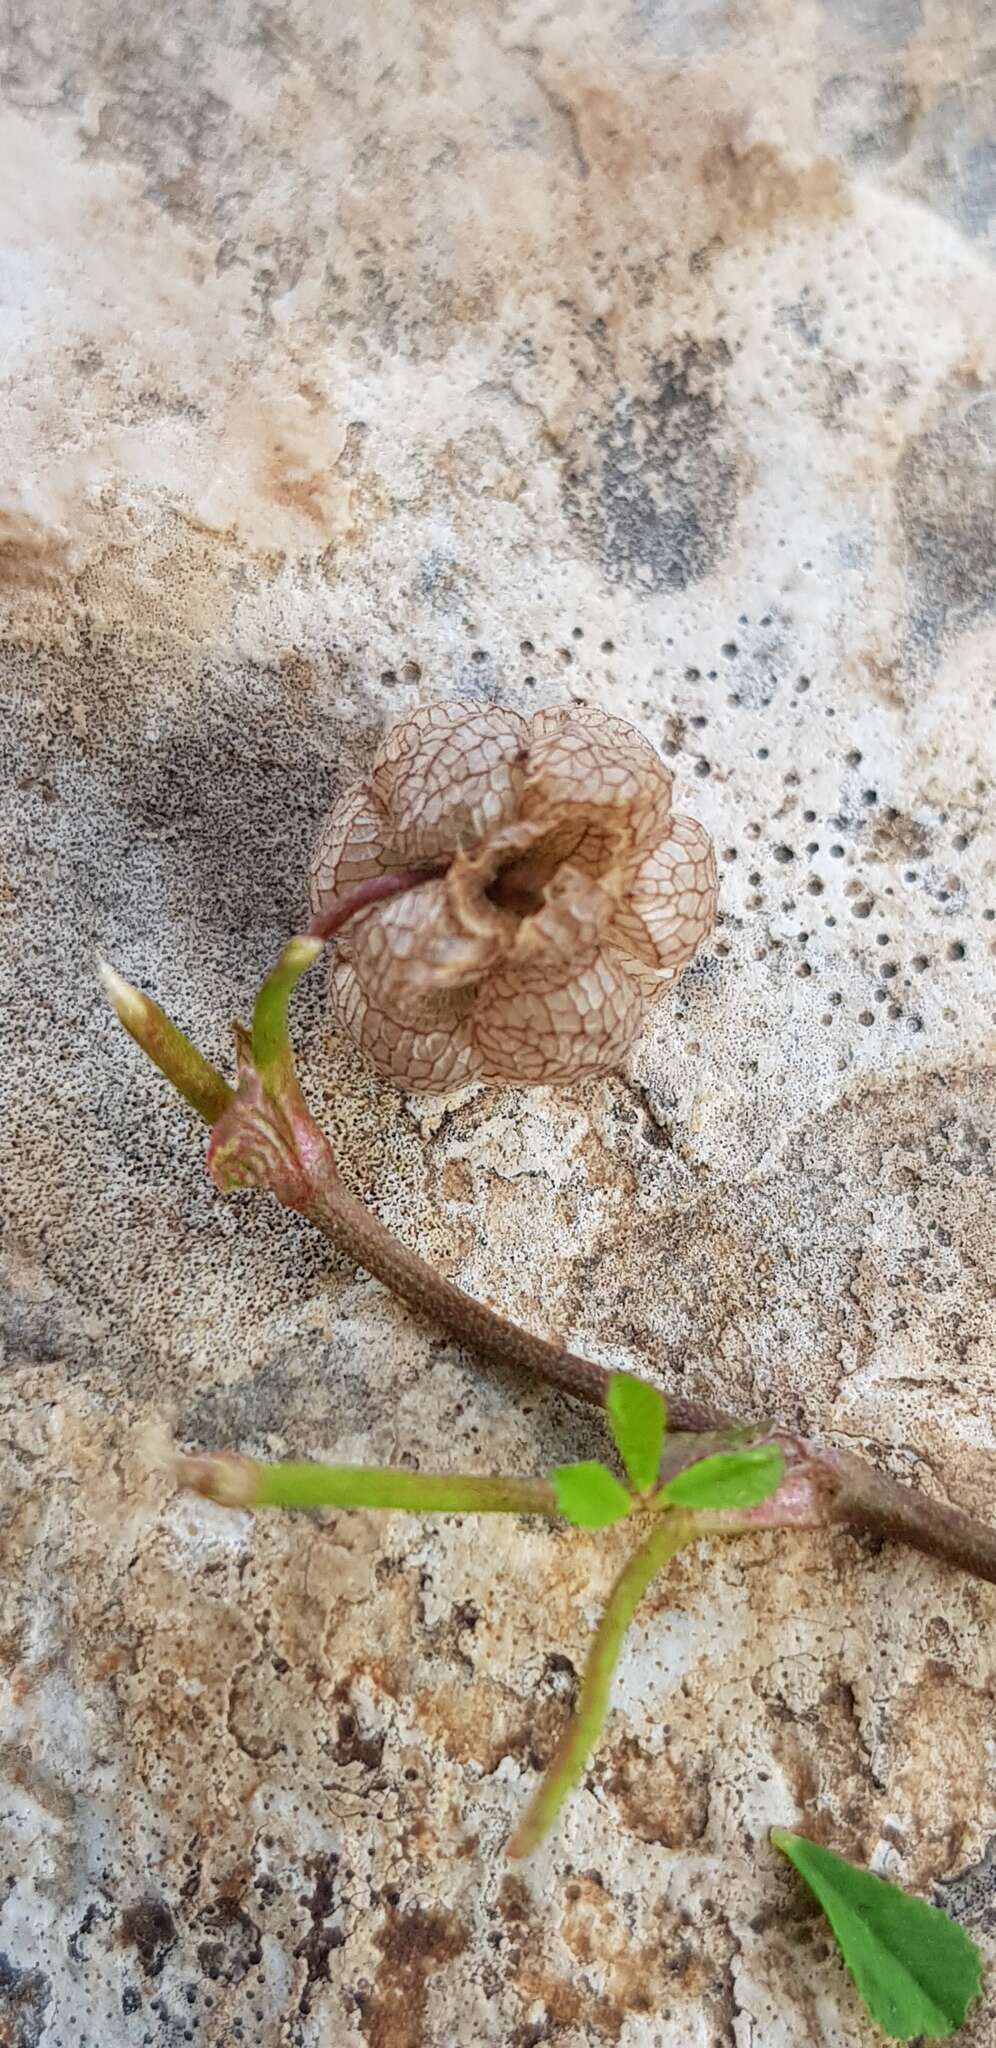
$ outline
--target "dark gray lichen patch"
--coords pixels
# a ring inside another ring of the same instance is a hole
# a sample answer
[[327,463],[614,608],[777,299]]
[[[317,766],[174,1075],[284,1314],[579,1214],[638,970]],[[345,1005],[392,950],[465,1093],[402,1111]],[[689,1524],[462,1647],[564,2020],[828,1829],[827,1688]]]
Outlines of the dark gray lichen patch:
[[908,443],[898,467],[896,489],[910,572],[916,587],[915,623],[919,638],[934,642],[948,625],[963,629],[996,610],[996,393],[987,393],[947,409],[934,425]]
[[119,1934],[122,1944],[136,1950],[146,1975],[154,1978],[161,1974],[165,1960],[177,1940],[177,1930],[171,1910],[163,1899],[155,1895],[147,1895],[120,1913]]
[[191,1934],[195,1941],[198,1961],[208,1980],[233,1985],[240,1984],[250,1971],[258,1967],[262,1956],[262,1942],[259,1928],[247,1913],[232,1900],[222,1897],[203,1908],[192,1924]]
[[817,108],[823,140],[836,153],[845,157],[849,162],[872,168],[900,162],[910,147],[922,109],[918,88],[903,77],[898,66],[894,74],[870,75],[864,72],[836,73],[828,79],[817,97]]
[[705,346],[690,341],[651,362],[644,386],[615,392],[606,407],[583,414],[565,451],[563,490],[567,516],[593,550],[607,578],[652,590],[681,590],[710,574],[723,558],[739,496],[738,464],[722,391],[722,373],[731,358],[725,342]]
[[51,1994],[49,1981],[38,1969],[17,1968],[7,1955],[0,1954],[0,2039],[11,2044],[11,2048],[40,2048],[45,2015]]
[[957,1919],[971,1927],[990,1931],[996,1924],[996,1837],[992,1837],[981,1859],[935,1887],[935,1903]]

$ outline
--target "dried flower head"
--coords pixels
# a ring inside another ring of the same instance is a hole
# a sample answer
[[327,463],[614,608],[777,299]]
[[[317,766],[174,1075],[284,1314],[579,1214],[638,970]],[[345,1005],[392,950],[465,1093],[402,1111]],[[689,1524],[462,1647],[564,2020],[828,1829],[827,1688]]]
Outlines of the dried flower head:
[[364,1055],[379,1072],[409,1090],[446,1090],[472,1079],[554,1085],[601,1074],[617,1066],[639,1030],[645,1010],[675,979],[714,924],[717,877],[711,841],[697,821],[671,811],[671,778],[648,741],[626,722],[594,709],[547,709],[528,721],[508,709],[434,703],[417,709],[389,731],[377,751],[370,779],[347,790],[327,818],[313,864],[311,886],[315,911],[370,876],[401,867],[450,865],[416,891],[372,907],[345,931],[332,965],[331,988],[336,1013]]

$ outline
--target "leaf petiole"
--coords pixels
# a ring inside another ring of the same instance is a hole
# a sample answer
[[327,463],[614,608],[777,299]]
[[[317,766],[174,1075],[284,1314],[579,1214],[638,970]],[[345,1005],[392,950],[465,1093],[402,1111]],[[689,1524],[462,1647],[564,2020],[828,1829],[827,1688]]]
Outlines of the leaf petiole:
[[222,1505],[231,1507],[300,1509],[357,1508],[435,1513],[521,1513],[555,1517],[559,1511],[553,1487],[545,1480],[499,1476],[423,1473],[393,1468],[371,1468],[304,1462],[267,1463],[233,1453],[200,1453],[176,1459],[174,1469],[178,1484]]
[[609,1707],[611,1685],[626,1630],[644,1593],[662,1566],[695,1535],[687,1518],[674,1515],[664,1518],[626,1562],[615,1581],[590,1645],[577,1706],[541,1781],[512,1836],[506,1853],[515,1860],[531,1854],[548,1834],[568,1796],[580,1780],[588,1757],[598,1741]]

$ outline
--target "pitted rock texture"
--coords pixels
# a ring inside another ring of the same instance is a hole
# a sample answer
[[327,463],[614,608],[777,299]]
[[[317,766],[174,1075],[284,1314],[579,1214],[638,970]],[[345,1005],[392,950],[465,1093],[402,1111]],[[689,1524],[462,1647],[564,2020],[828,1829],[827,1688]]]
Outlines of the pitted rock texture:
[[[993,1494],[996,927],[994,526],[996,23],[983,0],[746,1],[346,5],[40,0],[0,31],[2,811],[3,1569],[0,1585],[5,1862],[0,1898],[0,2035],[23,2048],[540,2048],[859,2048],[871,2035],[820,1924],[765,1844],[770,1824],[796,1825],[951,1905],[996,1962],[995,1594],[914,1557],[840,1536],[750,1543],[685,1558],[648,1598],[624,1657],[607,1736],[555,1840],[513,1873],[501,1847],[561,1727],[622,1539],[463,1518],[248,1519],[175,1498],[148,1467],[148,1429],[166,1420],[187,1444],[530,1472],[604,1448],[597,1420],[469,1361],[266,1202],[215,1196],[203,1175],[203,1136],[99,1004],[93,948],[158,997],[215,1059],[304,905],[319,824],[401,715],[438,698],[517,712],[589,704],[634,722],[664,757],[720,853],[718,927],[620,1071],[568,1093],[472,1087],[434,1101],[386,1091],[326,1022],[318,976],[296,1003],[302,1072],[352,1185],[464,1287],[598,1357],[854,1444],[913,1482],[989,1516]],[[988,2048],[996,2022],[993,1984],[962,2038]]]

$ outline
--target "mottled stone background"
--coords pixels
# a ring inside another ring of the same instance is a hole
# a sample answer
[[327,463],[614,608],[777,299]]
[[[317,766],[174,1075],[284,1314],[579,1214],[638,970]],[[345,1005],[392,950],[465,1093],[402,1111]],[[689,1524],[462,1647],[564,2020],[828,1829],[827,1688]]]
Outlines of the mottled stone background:
[[[414,1102],[377,1087],[323,1024],[317,984],[298,1006],[304,1068],[353,1186],[468,1289],[604,1358],[851,1442],[932,1493],[993,1514],[996,813],[996,17],[988,0],[345,0],[10,0],[0,18],[0,595],[3,601],[3,1478],[0,2040],[14,2048],[466,2048],[855,2048],[872,2034],[816,1919],[766,1844],[771,1822],[793,1823],[952,1905],[996,1959],[996,1594],[910,1555],[834,1535],[689,1557],[650,1597],[627,1651],[608,1737],[553,1844],[513,1875],[502,1842],[559,1730],[619,1545],[528,1525],[352,1517],[254,1522],[172,1497],[143,1459],[143,1431],[163,1417],[190,1443],[528,1471],[602,1445],[598,1421],[477,1367],[280,1212],[208,1189],[201,1135],[98,1003],[93,948],[155,992],[214,1055],[303,906],[305,862],[323,809],[400,710],[437,692],[516,705],[589,700],[634,718],[660,746],[721,851],[721,925],[620,1076],[572,1095],[502,1093]],[[965,2043],[994,2041],[996,1974]]]

